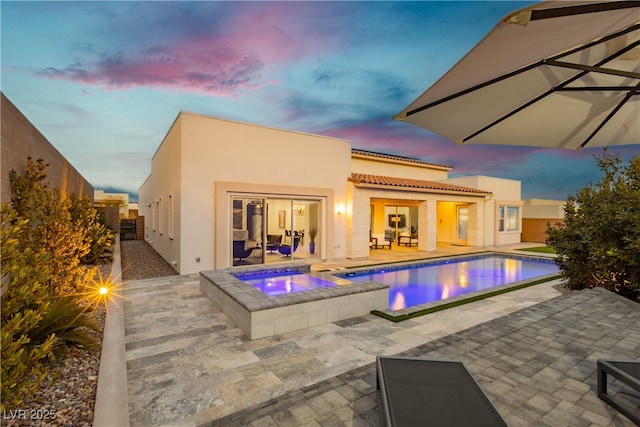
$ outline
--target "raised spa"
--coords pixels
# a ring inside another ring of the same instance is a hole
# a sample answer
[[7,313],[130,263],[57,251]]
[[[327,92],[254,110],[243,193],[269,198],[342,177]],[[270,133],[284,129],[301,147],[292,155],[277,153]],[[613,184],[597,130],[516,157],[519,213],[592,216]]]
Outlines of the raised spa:
[[200,291],[217,306],[251,339],[260,338],[364,315],[387,307],[389,287],[381,283],[366,281],[359,283],[354,283],[331,274],[311,272],[308,264],[290,262],[286,268],[278,267],[265,269],[265,266],[252,266],[204,272],[200,272]]

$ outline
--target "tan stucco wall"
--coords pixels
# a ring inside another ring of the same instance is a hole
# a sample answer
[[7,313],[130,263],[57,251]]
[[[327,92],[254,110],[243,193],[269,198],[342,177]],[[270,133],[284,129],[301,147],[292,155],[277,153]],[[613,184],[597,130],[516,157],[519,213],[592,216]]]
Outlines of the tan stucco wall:
[[[241,184],[242,190],[234,189],[228,190],[270,194],[274,196],[303,196],[305,191],[319,191],[332,194],[332,204],[347,203],[346,187],[349,174],[351,145],[349,141],[221,119],[183,112],[178,117],[152,161],[152,173],[140,189],[140,207],[141,213],[150,199],[160,196],[163,187],[174,188],[174,204],[181,209],[180,231],[175,235],[172,247],[157,244],[157,234],[153,245],[163,257],[176,261],[182,274],[230,266],[228,236],[221,237],[219,230],[230,230],[228,199],[217,194],[216,185],[218,181]],[[325,242],[326,255],[332,258],[346,258],[346,215],[337,215],[333,206],[326,206],[327,223],[332,222],[332,227],[325,226],[325,230],[330,233]],[[166,142],[171,137],[180,141],[178,153],[171,153],[173,145]],[[223,245],[215,244],[221,238],[226,239]],[[180,254],[176,253],[175,244],[180,248]]]
[[523,218],[549,218],[564,219],[564,206],[566,205],[566,201],[559,200],[537,199],[525,199],[523,209]]
[[[181,250],[181,243],[183,238],[182,229],[181,199],[182,193],[182,170],[183,166],[181,149],[182,139],[181,130],[183,126],[179,116],[175,121],[153,157],[151,163],[151,174],[139,189],[139,215],[145,216],[144,239],[168,262],[180,273],[179,265],[182,257]],[[173,206],[173,234],[169,236],[169,199],[171,195]],[[160,218],[154,218],[155,205],[164,211]],[[160,224],[161,219],[164,223]]]
[[485,228],[484,232],[485,242],[487,246],[519,243],[521,239],[522,221],[522,208],[520,211],[519,222],[520,220],[520,230],[513,232],[498,232],[498,212],[499,206],[523,206],[523,202],[521,199],[521,181],[485,176],[467,176],[461,177],[450,178],[443,182],[475,188],[491,192],[492,196],[486,202],[484,212],[477,212],[485,217]]
[[13,169],[20,175],[24,173],[24,167],[29,156],[34,160],[42,158],[48,165],[46,182],[53,188],[59,188],[64,195],[74,194],[87,197],[93,201],[94,195],[94,189],[90,184],[22,113],[18,109],[3,93],[0,106],[1,114],[1,195],[0,199],[2,203],[9,203],[11,199],[11,191],[9,179],[9,172]]

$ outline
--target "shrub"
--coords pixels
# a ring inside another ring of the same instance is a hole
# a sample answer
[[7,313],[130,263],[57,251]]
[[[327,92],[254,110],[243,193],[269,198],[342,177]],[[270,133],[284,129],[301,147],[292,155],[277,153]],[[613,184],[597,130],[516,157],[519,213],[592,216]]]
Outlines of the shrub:
[[55,337],[47,337],[35,346],[28,336],[38,325],[49,309],[49,300],[50,290],[47,285],[51,275],[46,266],[47,254],[42,249],[36,250],[20,245],[21,235],[27,227],[27,221],[19,218],[9,205],[3,205],[1,209],[2,223],[0,233],[3,290],[2,288],[1,333],[2,361],[1,366],[2,398],[1,409],[16,407],[22,402],[23,396],[34,392],[50,371],[46,361],[51,354]]
[[51,274],[49,285],[57,294],[66,295],[78,292],[84,284],[91,280],[93,273],[91,269],[81,265],[81,261],[91,250],[90,238],[87,234],[83,221],[74,221],[72,215],[72,203],[70,198],[63,198],[59,189],[50,189],[45,182],[47,165],[40,159],[34,162],[30,157],[25,167],[25,174],[19,177],[15,171],[9,171],[12,193],[12,203],[17,214],[21,218],[28,220],[28,224],[21,236],[24,246],[39,250],[43,250],[49,255],[46,263]]
[[622,164],[619,155],[611,155],[605,151],[602,156],[596,156],[597,163],[604,175],[598,183],[588,185],[569,197],[565,206],[564,224],[549,225],[547,229],[547,244],[555,249],[558,256],[556,261],[566,279],[568,289],[581,289],[601,286],[635,301],[640,301],[640,156],[634,156],[626,166]]
[[23,400],[31,397],[50,371],[51,364],[63,357],[71,346],[81,346],[88,350],[97,348],[98,344],[91,330],[98,330],[98,325],[84,312],[88,309],[79,303],[94,279],[95,269],[80,264],[88,258],[94,261],[98,259],[109,237],[107,229],[99,223],[97,215],[88,198],[80,199],[74,196],[65,199],[58,189],[50,189],[45,182],[47,165],[41,160],[34,161],[29,158],[22,177],[12,170],[9,175],[12,188],[12,204],[1,206],[2,224],[1,246],[2,252],[2,327],[1,334],[2,362],[1,366],[2,394],[2,409],[18,407]]
[[80,198],[74,194],[69,197],[69,210],[72,222],[76,228],[83,231],[85,244],[88,244],[89,250],[87,254],[83,255],[80,259],[81,263],[93,264],[97,264],[105,250],[112,237],[112,233],[104,224],[98,212],[92,205],[90,199],[86,197]]

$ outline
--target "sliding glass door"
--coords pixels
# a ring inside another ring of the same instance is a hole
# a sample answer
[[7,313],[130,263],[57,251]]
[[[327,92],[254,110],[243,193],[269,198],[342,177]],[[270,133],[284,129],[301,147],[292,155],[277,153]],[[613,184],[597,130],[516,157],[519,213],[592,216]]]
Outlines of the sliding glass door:
[[385,234],[387,238],[397,243],[400,233],[406,233],[406,235],[417,238],[418,228],[418,207],[386,205],[385,208]]
[[232,226],[230,242],[233,258],[233,265],[247,265],[295,260],[320,258],[322,252],[321,213],[322,204],[320,200],[297,199],[274,197],[258,197],[232,196],[231,202],[232,210]]

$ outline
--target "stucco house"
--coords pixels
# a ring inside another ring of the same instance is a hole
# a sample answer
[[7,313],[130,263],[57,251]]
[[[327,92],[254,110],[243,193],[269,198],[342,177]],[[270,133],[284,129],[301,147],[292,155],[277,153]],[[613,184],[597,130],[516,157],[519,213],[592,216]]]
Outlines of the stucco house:
[[399,244],[417,251],[434,251],[440,245],[464,245],[476,247],[520,242],[521,212],[520,182],[483,176],[448,178],[449,166],[434,164],[411,158],[353,149],[348,140],[278,129],[180,111],[152,159],[150,175],[139,189],[139,213],[145,217],[145,239],[181,274],[229,267],[239,264],[263,264],[305,259],[312,261],[368,257],[371,248],[372,235],[390,240],[390,250],[396,250]]

